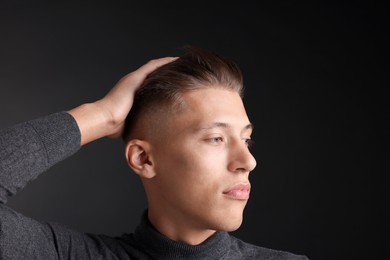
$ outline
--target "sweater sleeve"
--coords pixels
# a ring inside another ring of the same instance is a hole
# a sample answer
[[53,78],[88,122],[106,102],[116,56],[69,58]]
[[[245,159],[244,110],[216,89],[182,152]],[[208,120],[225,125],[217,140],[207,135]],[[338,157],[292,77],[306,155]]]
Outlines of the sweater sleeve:
[[100,236],[78,232],[59,224],[53,223],[40,222],[25,216],[6,206],[6,200],[29,182],[58,162],[75,153],[80,147],[80,132],[76,122],[72,116],[66,112],[59,112],[48,116],[13,126],[0,131],[0,258],[5,260],[36,259],[118,259]]
[[49,115],[45,117],[22,123],[0,130],[0,203],[6,203],[7,197],[15,194],[18,190],[23,188],[28,182],[32,180],[55,164],[76,152],[80,147],[80,132],[76,122],[72,116],[66,112],[60,112]]

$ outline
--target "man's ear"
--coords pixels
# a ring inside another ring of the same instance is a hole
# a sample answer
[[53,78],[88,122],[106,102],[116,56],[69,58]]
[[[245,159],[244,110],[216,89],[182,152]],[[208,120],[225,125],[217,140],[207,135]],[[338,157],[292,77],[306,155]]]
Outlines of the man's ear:
[[155,176],[154,166],[152,160],[150,152],[150,145],[147,141],[143,141],[138,139],[133,139],[127,142],[125,150],[125,154],[128,164],[132,169],[135,172],[140,176],[149,179]]

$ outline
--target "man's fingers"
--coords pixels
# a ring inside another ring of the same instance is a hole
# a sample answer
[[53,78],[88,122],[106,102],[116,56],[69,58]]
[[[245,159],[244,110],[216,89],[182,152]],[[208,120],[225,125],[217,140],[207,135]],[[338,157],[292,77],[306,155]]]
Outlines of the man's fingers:
[[141,83],[147,76],[149,74],[153,71],[162,66],[179,58],[177,57],[166,57],[162,58],[154,59],[148,61],[148,62],[143,65],[136,70],[124,76],[119,82],[124,83],[122,82],[130,83],[131,86],[137,85],[138,86],[138,88]]
[[139,68],[138,70],[142,72],[145,76],[147,75],[159,67],[166,64],[178,59],[178,57],[163,57],[165,58],[153,59],[151,60]]

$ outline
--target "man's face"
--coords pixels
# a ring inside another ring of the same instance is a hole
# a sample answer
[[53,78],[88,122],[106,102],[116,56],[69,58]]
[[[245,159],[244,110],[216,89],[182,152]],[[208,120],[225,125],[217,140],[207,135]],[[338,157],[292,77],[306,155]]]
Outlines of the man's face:
[[153,142],[153,161],[156,174],[152,181],[154,197],[153,201],[149,201],[149,207],[158,208],[162,214],[167,214],[177,223],[185,223],[189,228],[201,229],[233,231],[241,225],[243,211],[249,197],[249,191],[250,187],[248,178],[249,172],[255,168],[256,162],[248,149],[248,143],[252,132],[252,128],[241,99],[237,93],[219,88],[210,88],[183,93],[184,106],[183,111],[172,117],[167,119],[166,127],[162,134]]

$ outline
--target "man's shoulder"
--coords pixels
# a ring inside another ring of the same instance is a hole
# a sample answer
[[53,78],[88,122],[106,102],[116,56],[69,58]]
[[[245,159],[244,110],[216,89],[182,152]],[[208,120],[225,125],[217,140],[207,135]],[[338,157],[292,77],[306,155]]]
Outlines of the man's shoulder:
[[286,251],[272,249],[259,246],[245,242],[231,235],[231,246],[232,252],[236,252],[241,255],[242,259],[261,259],[274,260],[278,259],[282,260],[309,260],[305,255],[300,255],[296,254]]

